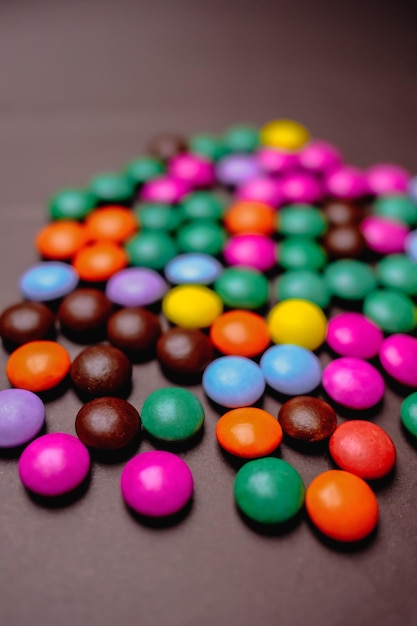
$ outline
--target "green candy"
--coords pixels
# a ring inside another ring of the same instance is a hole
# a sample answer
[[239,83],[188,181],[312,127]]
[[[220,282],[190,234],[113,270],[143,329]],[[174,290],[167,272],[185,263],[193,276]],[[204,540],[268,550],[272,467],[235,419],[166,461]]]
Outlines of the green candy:
[[372,292],[365,298],[363,306],[363,313],[385,332],[392,333],[408,333],[414,329],[416,321],[415,308],[411,299],[407,296],[397,291],[385,289],[381,289]]
[[324,266],[327,260],[327,256],[323,248],[317,242],[309,237],[290,237],[282,241],[279,248],[279,262],[282,267],[288,270],[296,270],[300,269],[319,270]]
[[221,220],[225,211],[225,201],[213,192],[205,191],[198,191],[190,194],[184,199],[180,205],[181,210],[185,219],[190,220],[202,219],[215,220]]
[[300,510],[304,502],[305,490],[302,478],[296,469],[286,462],[278,458],[268,457],[251,461],[242,466],[236,476],[234,486],[234,495],[237,506],[247,517],[256,522],[264,524],[279,524],[287,521],[294,517]]
[[103,173],[96,176],[90,180],[89,189],[98,201],[104,203],[127,203],[132,197],[135,190],[135,186],[131,179],[126,174],[120,173]]
[[132,182],[135,186],[140,185],[150,180],[163,174],[165,170],[164,164],[158,159],[151,157],[142,157],[131,161],[126,166],[124,172],[126,175]]
[[52,220],[68,219],[71,220],[82,220],[94,209],[96,202],[96,198],[88,190],[73,188],[67,188],[59,191],[49,200],[48,207],[49,214]]
[[142,203],[134,207],[134,212],[142,231],[151,230],[173,231],[177,229],[183,219],[182,213],[179,208],[171,205],[160,203]]
[[377,215],[397,220],[411,226],[417,225],[417,206],[408,196],[395,195],[393,196],[386,196],[378,198],[374,203],[372,207],[372,212]]
[[361,300],[370,292],[376,288],[376,280],[373,269],[363,262],[355,260],[346,259],[342,259],[329,264],[324,271],[324,276],[326,284],[331,294],[343,300]]
[[203,407],[198,398],[188,390],[177,387],[168,387],[158,389],[149,395],[145,401],[141,413],[141,418],[143,426],[150,435],[158,439],[166,441],[182,441],[188,439],[197,433],[203,425],[205,416]]
[[189,146],[192,153],[198,154],[209,159],[210,160],[215,161],[228,154],[228,150],[224,143],[223,139],[214,135],[206,134],[199,134],[193,136],[190,141]]
[[218,279],[214,282],[214,289],[220,297],[225,305],[232,308],[247,309],[251,310],[260,308],[266,304],[268,300],[269,291],[268,282],[265,276],[260,272],[254,269],[244,268],[226,268]]
[[406,430],[415,437],[417,437],[417,392],[415,392],[410,395],[402,402],[400,410],[401,421]]
[[321,211],[313,206],[309,205],[295,205],[288,207],[284,207],[277,215],[277,231],[285,236],[305,236],[314,238],[322,236],[326,230],[327,226],[327,222]]
[[259,145],[259,132],[257,128],[249,125],[240,125],[231,128],[224,134],[224,142],[227,148],[232,152],[249,153],[255,151]]
[[227,238],[225,230],[216,222],[209,220],[200,220],[192,222],[186,224],[180,228],[177,234],[177,241],[179,249],[183,252],[199,252],[215,256],[221,253]]
[[162,270],[171,259],[178,254],[177,246],[170,236],[164,232],[148,231],[138,234],[127,242],[125,248],[129,258],[130,264],[134,266],[141,266],[157,270]]
[[385,257],[376,264],[376,275],[378,282],[385,287],[398,290],[410,296],[417,296],[417,264],[405,255],[397,254]]
[[283,301],[289,299],[300,299],[307,300],[316,304],[321,308],[326,308],[330,302],[330,293],[323,277],[318,273],[307,270],[296,270],[284,273],[279,276],[275,287],[275,291],[278,301]]

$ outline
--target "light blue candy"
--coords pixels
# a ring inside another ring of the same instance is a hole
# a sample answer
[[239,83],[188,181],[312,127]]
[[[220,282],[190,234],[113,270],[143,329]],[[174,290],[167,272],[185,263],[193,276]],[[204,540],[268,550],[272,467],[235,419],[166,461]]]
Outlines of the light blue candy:
[[263,355],[260,362],[260,366],[267,382],[273,389],[281,393],[292,396],[305,394],[310,392],[320,384],[322,375],[322,370],[320,362],[317,356],[312,352],[299,346],[290,344],[283,344],[274,346],[268,349]]
[[205,370],[202,381],[203,388],[208,397],[215,402],[225,407],[234,408],[249,406],[255,403],[263,394],[265,387],[265,381],[264,376],[259,366],[253,361],[245,357],[235,356],[225,356],[212,361]]
[[54,300],[62,297],[73,291],[77,285],[79,278],[77,273],[72,266],[66,264],[61,262],[42,262],[33,266],[23,274],[20,280],[20,290],[23,296],[29,300],[42,302]]
[[412,230],[407,236],[405,242],[405,251],[408,257],[412,259],[413,261],[417,262],[417,230]]
[[223,270],[221,263],[214,257],[210,255],[202,253],[186,253],[177,256],[170,261],[165,268],[165,276],[172,284],[194,284],[207,285],[212,283],[219,277]]

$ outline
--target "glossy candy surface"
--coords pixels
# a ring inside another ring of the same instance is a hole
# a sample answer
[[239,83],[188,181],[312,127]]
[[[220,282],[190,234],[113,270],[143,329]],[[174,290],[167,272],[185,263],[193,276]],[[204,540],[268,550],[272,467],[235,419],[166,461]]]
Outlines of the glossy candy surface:
[[43,304],[38,302],[22,302],[10,306],[3,311],[0,317],[0,335],[3,341],[14,346],[19,346],[32,341],[45,339],[54,330],[54,316],[51,310]]
[[92,240],[103,240],[112,241],[116,243],[122,243],[135,233],[137,229],[137,222],[132,210],[120,206],[115,205],[111,206],[106,206],[91,213],[86,220],[86,232],[88,237]]
[[169,260],[173,258],[178,252],[177,246],[171,237],[165,231],[145,231],[136,235],[126,243],[125,248],[130,264],[136,266],[150,268],[156,270],[162,270]]
[[394,195],[390,196],[385,196],[377,198],[373,204],[372,209],[373,213],[387,218],[397,220],[406,224],[412,227],[417,224],[417,204],[410,198],[404,195]]
[[409,230],[407,226],[393,219],[379,216],[369,216],[361,222],[360,229],[369,248],[374,251],[381,254],[392,254],[404,252],[405,243]]
[[45,419],[45,406],[39,397],[35,394],[29,391],[22,389],[7,389],[0,392],[0,448],[10,448],[21,445],[29,441],[38,434],[44,423]]
[[204,286],[198,285],[180,285],[170,290],[163,299],[162,308],[164,314],[169,321],[179,326],[187,328],[204,328],[210,326],[213,322],[221,313],[223,308],[222,303],[219,297],[215,292]]
[[210,255],[216,255],[220,254],[226,241],[226,231],[219,225],[217,221],[205,219],[200,219],[192,222],[188,222],[180,227],[177,234],[177,241],[178,247],[182,252],[195,253],[202,253]]
[[147,396],[142,408],[141,414],[143,427],[152,436],[163,441],[183,441],[193,436],[202,428],[204,421],[204,409],[197,397],[189,390],[178,387],[164,387],[158,389]]
[[183,220],[183,214],[177,209],[179,208],[163,203],[142,202],[134,207],[134,214],[139,226],[142,231],[163,231],[170,232],[176,230]]
[[368,293],[376,288],[376,280],[374,270],[364,262],[352,259],[342,259],[329,264],[324,271],[324,277],[328,288],[333,295],[343,300],[359,300],[365,297]]
[[88,447],[101,450],[118,450],[128,445],[139,432],[141,423],[138,411],[127,401],[114,397],[103,397],[94,399],[86,403],[79,411],[76,417],[75,426],[78,437]]
[[224,354],[238,355],[249,357],[255,356],[263,352],[270,345],[270,338],[267,325],[263,317],[252,312],[243,310],[234,310],[221,314],[213,323],[210,330],[210,338],[213,344],[218,350]]
[[105,330],[107,321],[112,312],[113,308],[112,304],[103,292],[97,289],[87,288],[81,288],[74,291],[63,299],[59,307],[57,316],[62,330],[76,339],[85,340],[95,336]]
[[233,266],[241,266],[250,267],[263,272],[268,270],[275,266],[276,262],[276,245],[273,240],[263,235],[245,233],[230,238],[226,244],[223,251],[224,257],[227,264]]
[[169,261],[164,270],[165,276],[168,281],[174,284],[194,284],[207,285],[213,283],[221,274],[223,270],[222,264],[214,257],[210,255],[201,253],[186,253],[175,257]]
[[172,374],[182,376],[191,376],[202,373],[210,361],[213,359],[214,353],[213,345],[209,339],[204,333],[197,329],[191,329],[178,327],[167,330],[158,340],[156,348],[158,360],[164,370]]
[[274,390],[287,395],[296,395],[308,393],[314,389],[320,384],[322,372],[320,361],[314,353],[298,345],[286,344],[274,346],[265,351],[260,361],[260,366],[267,382]]
[[127,307],[119,310],[112,314],[107,323],[107,334],[109,342],[117,348],[131,355],[136,356],[153,349],[162,332],[160,322],[157,315],[141,307]]
[[270,122],[263,126],[260,132],[260,140],[262,145],[290,151],[299,149],[306,144],[309,138],[309,134],[307,130],[303,125],[296,121],[288,119],[278,119]]
[[252,179],[259,177],[262,172],[260,165],[254,156],[247,154],[231,154],[225,156],[217,162],[216,173],[219,182],[224,185],[232,187],[239,186]]
[[75,359],[72,364],[70,372],[71,379],[73,384],[78,391],[91,397],[109,396],[118,395],[123,392],[130,383],[132,372],[132,365],[124,353],[115,347],[102,344],[97,344],[85,348]]
[[202,384],[205,392],[209,398],[218,404],[230,408],[236,408],[253,405],[262,395],[265,388],[265,379],[261,369],[257,364],[248,358],[239,356],[225,356],[214,360],[208,366],[203,375]]
[[417,392],[414,392],[404,399],[401,405],[400,415],[402,424],[406,430],[410,434],[414,437],[417,437]]
[[64,263],[56,261],[57,262],[42,262],[35,265],[28,269],[20,278],[20,290],[23,296],[29,300],[42,302],[51,301],[63,297],[72,291],[77,285],[79,278],[77,271],[70,266]]
[[383,333],[377,326],[363,315],[359,313],[350,312],[340,314],[329,320],[327,330],[326,340],[331,349],[343,356],[369,359],[375,356],[378,352],[383,340]]
[[360,410],[370,408],[379,402],[382,398],[384,394],[385,386],[383,378],[376,368],[367,362],[357,358],[344,357],[334,360],[326,366],[323,372],[322,384],[327,394],[335,401],[344,406],[354,409]]
[[76,255],[73,261],[73,266],[78,273],[81,279],[87,282],[102,282],[107,280],[114,274],[122,269],[127,265],[128,259],[125,251],[116,244],[110,241],[99,241],[81,249]]
[[328,195],[345,200],[356,200],[364,196],[368,191],[367,181],[365,174],[355,167],[347,165],[343,165],[338,168],[330,172],[325,179],[325,185]]
[[406,295],[391,289],[381,289],[370,292],[365,298],[363,305],[363,313],[385,332],[392,333],[406,333],[411,331],[415,328],[416,322],[415,306],[412,300]]
[[190,190],[189,185],[183,180],[175,179],[169,176],[164,175],[164,176],[155,177],[144,184],[140,191],[140,199],[143,201],[159,203],[177,204]]
[[236,194],[236,199],[240,202],[255,202],[269,205],[274,208],[281,206],[284,202],[285,198],[280,182],[271,178],[262,177],[258,177],[250,180],[240,186]]
[[385,371],[400,383],[412,387],[417,387],[417,338],[404,334],[394,334],[385,339],[380,346],[379,355],[381,364]]
[[380,260],[376,266],[376,276],[379,283],[384,287],[400,291],[409,296],[417,296],[417,263],[404,255],[398,254],[396,255],[390,255]]
[[164,173],[164,165],[159,159],[151,157],[140,157],[142,158],[135,159],[129,162],[125,167],[124,172],[134,185],[138,186]]
[[325,440],[332,434],[336,427],[337,419],[334,409],[327,403],[319,398],[307,396],[297,396],[286,401],[281,407],[278,414],[278,420],[285,434],[291,438],[300,441],[308,443],[313,443]]
[[220,297],[225,305],[233,308],[246,309],[256,309],[265,305],[268,299],[269,288],[267,279],[262,273],[255,269],[246,267],[232,267],[225,269],[214,285],[214,289]]
[[60,220],[51,223],[42,228],[37,235],[35,242],[36,247],[40,255],[45,259],[62,261],[70,259],[85,245],[89,237],[85,227],[74,220]]
[[274,234],[275,228],[275,212],[272,206],[261,202],[242,200],[231,205],[226,212],[224,216],[224,223],[227,230],[232,234],[249,233],[256,233],[266,235]]
[[52,220],[82,220],[92,211],[96,203],[96,200],[93,194],[86,190],[73,188],[67,188],[59,191],[49,200],[48,207],[49,214]]
[[168,289],[168,285],[160,275],[155,270],[144,267],[131,267],[122,270],[113,275],[108,282],[106,286],[106,296],[112,302],[121,306],[129,307],[150,305],[162,299]]
[[301,346],[309,350],[315,350],[323,343],[326,333],[327,320],[321,309],[314,303],[298,299],[289,299],[274,306],[269,313],[267,320],[269,331],[273,342],[281,344],[293,344]]
[[327,307],[330,302],[330,294],[322,275],[314,271],[301,269],[284,272],[280,274],[275,285],[275,290],[276,296],[279,302],[291,299],[298,299],[310,301],[322,309]]
[[56,342],[43,340],[30,342],[19,347],[10,355],[6,367],[6,374],[11,384],[15,387],[35,392],[45,391],[56,387],[66,376],[70,368],[71,363],[69,355],[65,348]]
[[196,191],[189,194],[183,199],[179,208],[184,220],[195,220],[199,219],[220,220],[224,214],[225,208],[225,202],[221,197],[210,191]]
[[193,188],[208,187],[214,183],[214,169],[211,161],[200,155],[185,152],[175,156],[170,160],[168,168],[169,175],[178,180],[183,180]]
[[131,179],[123,173],[113,172],[106,172],[97,175],[90,180],[89,186],[89,190],[96,200],[96,202],[107,204],[127,203],[131,198],[134,192],[135,186]]
[[216,434],[217,440],[221,447],[229,453],[239,457],[251,459],[268,455],[278,447],[282,440],[282,430],[277,420],[268,412],[258,408],[250,407],[234,409],[225,413],[218,421],[216,427]]
[[301,236],[291,236],[283,240],[279,245],[278,262],[285,270],[303,270],[318,271],[322,269],[326,263],[327,257],[326,253],[322,246],[313,239],[309,237]]

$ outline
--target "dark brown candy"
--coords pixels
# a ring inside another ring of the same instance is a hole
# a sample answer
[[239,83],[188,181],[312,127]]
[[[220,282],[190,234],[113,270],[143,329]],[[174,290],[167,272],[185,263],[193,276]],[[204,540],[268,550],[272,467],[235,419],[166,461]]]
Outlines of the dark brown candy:
[[161,336],[157,344],[157,358],[163,368],[169,372],[175,373],[179,375],[189,375],[201,373],[213,358],[214,350],[209,339],[201,330],[181,328],[179,327],[170,329]]
[[75,426],[78,437],[88,447],[103,450],[118,450],[128,445],[139,432],[141,424],[139,413],[131,404],[122,399],[114,397],[102,397],[89,401],[81,408],[76,417]]
[[54,329],[54,316],[50,309],[41,303],[33,302],[22,302],[11,306],[4,310],[0,317],[0,335],[4,342],[15,346],[19,346],[31,341],[42,340],[49,336]]
[[298,396],[289,400],[282,405],[278,414],[278,420],[285,434],[296,440],[309,443],[318,442],[328,438],[332,434],[336,427],[337,423],[337,419],[335,411],[329,404],[322,400],[314,397],[304,396]]
[[107,333],[110,343],[120,349],[128,353],[145,352],[152,350],[155,346],[157,341],[160,336],[162,331],[160,322],[157,316],[144,308],[138,307],[130,307],[119,310],[110,317],[107,326]]
[[175,133],[166,132],[162,133],[159,133],[151,137],[147,145],[147,151],[153,156],[162,160],[166,160],[167,161],[178,154],[187,150],[187,143],[185,138]]
[[58,312],[58,317],[62,330],[73,338],[83,340],[94,338],[95,340],[100,333],[104,333],[107,321],[112,312],[113,308],[112,304],[105,294],[97,289],[87,288],[82,288],[76,290],[65,297],[61,303]]
[[341,200],[330,200],[324,204],[323,209],[324,214],[328,221],[329,225],[339,226],[358,223],[364,216],[363,209],[354,204],[353,203]]
[[329,257],[336,259],[339,258],[357,258],[361,256],[366,249],[366,244],[363,236],[359,230],[357,225],[345,225],[332,228],[326,233],[323,243]]
[[132,370],[132,366],[129,360],[123,352],[112,346],[101,344],[85,348],[75,359],[72,364],[70,371],[71,379],[76,389],[83,394],[93,397],[119,395],[127,390],[131,382]]

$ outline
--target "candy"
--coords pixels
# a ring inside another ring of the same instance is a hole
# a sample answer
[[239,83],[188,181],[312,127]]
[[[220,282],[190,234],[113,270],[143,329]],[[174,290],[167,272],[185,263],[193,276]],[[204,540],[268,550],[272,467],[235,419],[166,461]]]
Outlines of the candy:
[[225,132],[223,139],[227,150],[234,152],[244,153],[245,152],[253,152],[259,146],[259,132],[257,128],[249,125],[239,125],[231,128]]
[[122,270],[113,275],[108,282],[106,288],[106,296],[112,302],[121,306],[129,307],[150,305],[162,299],[168,289],[168,285],[163,279],[155,270],[144,267],[131,267]]
[[386,372],[399,382],[407,386],[417,387],[417,339],[408,335],[402,334],[394,334],[385,339],[380,347],[379,356],[382,366]]
[[23,296],[29,300],[42,302],[51,301],[63,297],[72,291],[77,285],[79,278],[77,271],[67,264],[60,262],[41,262],[28,269],[21,277],[19,282],[20,290]]
[[358,300],[362,299],[370,292],[376,288],[376,279],[373,269],[363,262],[352,259],[342,259],[328,264],[324,271],[324,277],[328,288],[333,295],[343,300]]
[[329,404],[318,398],[306,396],[299,396],[286,401],[281,407],[278,414],[278,420],[285,434],[291,438],[306,443],[314,443],[322,441],[328,438],[332,434],[336,427],[337,419],[335,411]]
[[380,260],[375,267],[377,281],[384,287],[400,291],[409,296],[417,296],[417,263],[410,259],[404,255],[398,254],[388,256]]
[[224,185],[232,187],[240,186],[252,179],[258,178],[262,173],[260,165],[254,156],[245,154],[231,154],[223,157],[217,162],[216,171],[217,180]]
[[19,346],[32,341],[45,339],[54,332],[55,321],[54,316],[50,309],[42,303],[36,302],[23,302],[9,306],[3,311],[0,317],[0,336],[5,343],[15,346]]
[[167,161],[169,160],[178,154],[187,151],[187,142],[186,138],[179,134],[172,132],[161,132],[151,137],[147,144],[147,151],[154,157],[163,161]]
[[363,313],[384,331],[391,333],[407,333],[414,329],[416,320],[414,304],[411,299],[404,294],[393,290],[385,289],[381,289],[370,292],[365,298],[363,305]]
[[376,199],[372,206],[372,212],[377,215],[403,222],[411,227],[417,225],[417,204],[411,199],[404,195],[395,195],[391,196],[384,196]]
[[257,234],[241,234],[230,238],[226,244],[223,251],[225,260],[228,265],[250,267],[262,271],[267,271],[276,265],[276,245],[273,240],[263,235]]
[[310,205],[299,204],[288,207],[283,207],[278,216],[278,224],[277,229],[283,236],[294,236],[321,237],[324,233],[327,227],[327,223],[321,211]]
[[280,274],[275,285],[275,293],[279,302],[290,299],[300,299],[312,302],[321,308],[326,308],[330,302],[330,293],[322,276],[315,272],[308,270],[294,270]]
[[274,390],[287,395],[296,395],[308,393],[314,389],[320,384],[322,371],[319,359],[315,354],[304,348],[297,345],[288,344],[274,346],[265,351],[261,359],[260,366],[267,382]]
[[282,205],[284,201],[284,195],[282,190],[282,186],[280,182],[271,178],[262,177],[258,177],[249,180],[241,185],[237,192],[236,197],[239,201],[250,201],[264,203],[276,208]]
[[383,340],[383,333],[377,326],[360,313],[348,312],[336,316],[328,322],[326,340],[331,349],[343,356],[370,359],[377,355]]
[[245,356],[250,357],[255,356],[263,352],[270,345],[270,339],[267,325],[265,321],[261,316],[249,311],[241,310],[234,310],[221,314],[213,323],[210,330],[210,338],[213,344],[218,350],[224,354]]
[[213,346],[209,339],[204,333],[197,329],[189,329],[176,327],[164,332],[158,340],[156,347],[157,357],[160,364],[165,371],[172,375],[189,376],[194,376],[202,373],[208,364],[213,359],[214,353]]
[[363,210],[357,205],[352,202],[346,201],[339,199],[330,199],[325,202],[323,206],[323,211],[324,215],[330,224],[334,226],[342,226],[356,224],[363,218],[364,214]]
[[407,255],[412,261],[417,262],[417,230],[413,230],[413,231],[409,233],[405,241],[405,251]]
[[366,248],[365,240],[362,234],[358,229],[356,224],[341,225],[343,226],[331,227],[325,234],[323,242],[324,247],[328,255],[333,259],[342,259],[351,258],[355,259],[362,256]]
[[72,491],[86,479],[90,466],[90,458],[86,447],[74,436],[62,433],[50,433],[42,436],[30,443],[23,452],[19,460],[19,475],[24,486],[29,490],[41,496],[52,497],[60,496]]
[[135,186],[130,178],[123,173],[107,172],[98,175],[92,178],[89,183],[89,190],[97,202],[108,204],[121,204],[129,202],[133,195],[135,188]]
[[205,370],[202,381],[203,388],[208,397],[215,402],[223,406],[230,408],[236,408],[253,405],[262,395],[265,388],[265,379],[260,367],[248,358],[239,356],[225,356],[212,361]]
[[369,216],[362,221],[360,228],[367,244],[370,249],[381,254],[390,254],[399,253],[404,250],[405,243],[409,230],[407,226],[395,220],[379,216]]
[[62,331],[73,339],[83,341],[96,337],[105,331],[107,321],[112,312],[113,306],[109,299],[100,290],[89,288],[82,288],[74,291],[63,299],[58,310],[58,318]]
[[136,186],[140,185],[161,175],[164,171],[164,164],[159,159],[151,157],[140,157],[142,158],[135,159],[129,162],[125,167],[124,172],[128,179]]
[[275,148],[261,147],[257,152],[258,161],[262,168],[266,172],[272,174],[282,174],[282,173],[297,169],[299,166],[299,158],[300,156],[298,152],[288,152],[288,151]]
[[234,495],[237,506],[249,519],[262,524],[279,524],[287,521],[294,517],[300,510],[304,502],[305,488],[301,477],[297,470],[288,463],[280,459],[274,458],[255,459],[247,463],[239,470],[236,476],[234,486]]
[[179,208],[168,204],[160,203],[144,203],[142,202],[134,207],[134,214],[139,226],[142,231],[163,231],[170,232],[176,230],[183,220],[183,214],[177,209]]
[[192,252],[203,253],[211,255],[216,255],[220,254],[226,241],[226,234],[224,230],[216,221],[205,219],[200,219],[196,221],[187,223],[180,227],[177,234],[177,240],[178,248],[184,252]]
[[139,432],[141,423],[138,411],[127,401],[114,397],[104,397],[94,399],[86,403],[78,412],[75,422],[75,428],[78,436],[84,445],[94,449],[105,450],[118,450],[130,444]]
[[35,243],[37,249],[40,255],[45,259],[63,261],[71,259],[86,243],[88,239],[88,234],[84,226],[73,220],[62,220],[51,223],[41,229],[36,238]]
[[128,307],[119,310],[112,314],[107,323],[107,336],[110,343],[117,348],[135,357],[153,349],[162,331],[160,322],[157,315],[143,308],[137,307]]
[[307,142],[309,138],[309,134],[306,128],[296,121],[285,119],[278,119],[270,122],[263,126],[260,132],[260,140],[263,145],[284,150],[297,150],[303,147]]
[[70,374],[72,382],[76,389],[83,394],[93,397],[120,395],[127,388],[131,381],[132,371],[132,366],[130,362],[123,352],[112,346],[100,344],[87,347],[76,357],[71,366]]
[[325,178],[324,183],[327,194],[339,199],[350,200],[355,200],[364,196],[369,191],[365,174],[355,167],[347,165],[344,165],[330,172]]
[[327,258],[326,252],[316,241],[308,237],[300,236],[294,236],[283,240],[279,245],[278,261],[281,266],[288,270],[303,270],[319,271],[325,265]]
[[252,268],[235,267],[225,269],[214,285],[214,289],[226,306],[243,309],[256,309],[266,304],[268,297],[268,282],[265,276],[260,272]]
[[143,201],[158,203],[177,204],[190,190],[189,184],[183,180],[175,179],[168,176],[159,176],[145,183],[140,192],[140,199]]
[[137,221],[132,211],[121,206],[107,206],[99,209],[90,214],[86,220],[86,232],[88,237],[92,240],[97,241],[106,240],[121,244],[134,234],[137,229]]
[[167,280],[174,284],[196,284],[207,285],[213,283],[221,274],[223,270],[223,266],[215,257],[201,253],[186,253],[175,257],[169,261],[165,268],[164,272]]
[[182,200],[180,207],[180,212],[184,219],[191,220],[203,219],[214,220],[220,220],[224,214],[225,208],[225,202],[221,197],[210,191],[196,191],[189,194]]
[[255,233],[265,235],[272,235],[275,231],[275,212],[272,206],[261,202],[253,201],[246,201],[242,200],[231,205],[224,215],[224,224],[226,228],[231,234],[250,233]]
[[286,173],[281,181],[281,190],[284,197],[284,201],[290,203],[311,203],[321,201],[323,194],[323,189],[317,178],[310,174],[299,172],[294,172],[290,173]]
[[315,350],[323,343],[326,333],[327,320],[324,314],[318,306],[311,302],[304,300],[294,299],[290,299],[276,305],[270,310],[267,320],[269,331],[273,342],[283,344],[293,344],[301,346],[309,350]]
[[193,478],[190,470],[185,462],[177,456],[169,452],[161,451],[148,451],[134,457],[125,465],[121,477],[121,490],[123,498],[127,505],[141,515],[158,518],[172,515],[180,511],[191,498],[193,491]]
[[95,196],[88,191],[83,189],[67,188],[59,191],[49,200],[48,207],[48,213],[52,220],[82,220],[92,211],[96,203]]
[[145,267],[156,270],[162,270],[169,260],[175,256],[178,252],[177,246],[173,239],[164,231],[147,231],[138,234],[131,239],[125,244],[125,248],[130,264],[134,266]]
[[0,392],[0,448],[12,448],[26,443],[38,434],[44,423],[45,419],[45,406],[38,396],[31,392],[23,389],[7,389]]
[[401,405],[400,413],[401,419],[402,424],[408,433],[417,438],[417,392],[414,392],[404,399]]
[[202,428],[204,421],[204,410],[198,398],[188,390],[177,387],[164,387],[155,391],[146,398],[141,411],[143,427],[151,436],[164,441],[181,441],[186,440],[193,436]]
[[384,395],[385,385],[382,377],[378,370],[366,361],[357,358],[343,357],[334,360],[326,366],[323,372],[322,383],[325,390],[331,399],[340,404],[346,407],[359,410],[367,409],[372,407],[380,401]]
[[173,323],[186,328],[204,328],[210,326],[213,322],[222,312],[223,306],[219,297],[215,292],[204,286],[198,285],[180,285],[170,290],[163,299],[162,306],[163,312],[167,319]]
[[198,188],[210,186],[214,183],[214,169],[212,163],[207,159],[200,155],[187,153],[181,153],[170,160],[168,168],[169,175],[175,179],[184,181],[193,188]]
[[389,195],[393,193],[397,193],[406,192],[410,178],[410,174],[405,169],[394,164],[380,163],[382,164],[376,164],[369,168],[366,173],[367,179],[367,184],[371,193],[378,195]]
[[337,148],[327,142],[320,140],[313,140],[303,147],[299,155],[300,165],[305,169],[319,174],[328,172],[340,166],[342,162],[341,154]]
[[216,161],[220,158],[227,154],[228,150],[225,145],[223,139],[211,134],[201,133],[191,137],[189,144],[189,148],[192,153],[198,154],[212,161]]
[[78,273],[81,279],[87,282],[102,282],[107,280],[114,274],[122,269],[127,265],[128,259],[125,251],[116,244],[109,241],[99,241],[89,246],[82,248],[76,255],[73,261],[73,266]]
[[216,434],[217,440],[221,447],[229,453],[242,458],[252,459],[268,455],[276,449],[280,444],[282,440],[282,430],[276,419],[269,413],[261,409],[249,407],[230,410],[224,414],[217,423],[216,428]]
[[15,350],[9,358],[6,367],[6,374],[11,384],[15,387],[35,392],[45,391],[56,387],[66,376],[70,368],[71,363],[70,358],[65,348],[56,342],[40,340],[42,341],[33,341],[23,345]]

